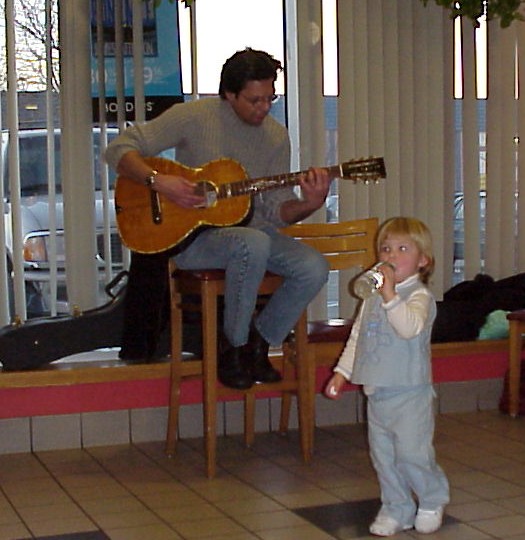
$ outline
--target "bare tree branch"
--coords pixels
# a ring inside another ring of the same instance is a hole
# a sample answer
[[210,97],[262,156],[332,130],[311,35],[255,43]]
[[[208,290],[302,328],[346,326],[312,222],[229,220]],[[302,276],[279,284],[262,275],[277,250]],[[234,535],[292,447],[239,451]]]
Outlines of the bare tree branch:
[[[17,82],[18,90],[34,91],[46,89],[47,84],[47,77],[46,40],[47,34],[46,27],[45,0],[15,0],[15,10],[16,14],[14,22],[16,46]],[[59,57],[58,34],[58,0],[52,0],[51,37],[52,78],[49,82],[53,90],[58,91],[59,85]],[[0,88],[5,89],[7,77],[5,58],[1,58],[0,67]],[[0,3],[0,14],[2,18],[2,25],[5,25],[5,2]]]

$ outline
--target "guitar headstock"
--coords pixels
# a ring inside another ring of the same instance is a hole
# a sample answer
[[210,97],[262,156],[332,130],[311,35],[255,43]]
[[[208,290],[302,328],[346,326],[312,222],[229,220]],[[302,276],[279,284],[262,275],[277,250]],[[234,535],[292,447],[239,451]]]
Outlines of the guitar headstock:
[[343,163],[339,165],[339,177],[342,178],[352,180],[355,182],[363,182],[367,183],[373,181],[377,182],[380,179],[386,178],[386,170],[384,160],[382,157],[370,157],[368,158],[356,159]]

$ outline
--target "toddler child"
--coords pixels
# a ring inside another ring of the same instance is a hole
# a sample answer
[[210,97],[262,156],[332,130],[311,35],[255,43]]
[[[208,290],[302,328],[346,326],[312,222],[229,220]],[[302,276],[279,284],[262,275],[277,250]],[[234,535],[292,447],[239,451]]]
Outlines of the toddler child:
[[332,399],[338,398],[346,380],[361,385],[367,398],[368,435],[371,458],[378,477],[381,491],[381,508],[370,528],[371,534],[379,536],[389,536],[414,527],[420,533],[434,533],[442,524],[444,506],[449,502],[449,486],[445,474],[436,462],[433,444],[434,422],[430,343],[431,329],[436,313],[436,303],[427,285],[434,268],[431,234],[425,224],[413,218],[395,217],[383,223],[379,230],[376,244],[379,262],[385,263],[378,268],[385,278],[379,292],[363,301],[344,350],[325,389],[325,395]]

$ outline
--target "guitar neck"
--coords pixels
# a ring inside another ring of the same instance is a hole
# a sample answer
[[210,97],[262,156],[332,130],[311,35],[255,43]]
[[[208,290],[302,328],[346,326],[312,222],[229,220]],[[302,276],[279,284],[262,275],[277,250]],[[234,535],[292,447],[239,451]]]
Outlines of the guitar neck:
[[[220,185],[217,194],[218,199],[247,195],[252,195],[263,192],[286,187],[298,185],[301,178],[309,171],[300,171],[292,173],[288,173],[254,179],[247,179]],[[331,179],[342,175],[341,165],[334,165],[336,166],[325,167]]]

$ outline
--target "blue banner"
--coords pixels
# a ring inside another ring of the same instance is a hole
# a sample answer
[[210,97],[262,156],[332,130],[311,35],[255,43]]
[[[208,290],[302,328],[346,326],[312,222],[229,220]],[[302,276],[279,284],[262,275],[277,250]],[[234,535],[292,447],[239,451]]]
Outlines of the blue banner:
[[[146,105],[146,119],[153,118],[175,103],[183,101],[178,18],[178,2],[162,1],[157,8],[154,0],[144,0],[142,13],[144,45],[144,90]],[[115,60],[115,0],[102,0],[102,5],[106,107],[106,118],[108,122],[116,121],[116,83]],[[126,109],[126,120],[132,121],[135,117],[134,108],[134,67],[132,47],[133,40],[132,15],[132,0],[123,0],[122,5],[123,44]],[[96,55],[97,43],[96,0],[91,0],[92,54],[92,93],[94,104],[94,120],[98,123],[98,68]]]

